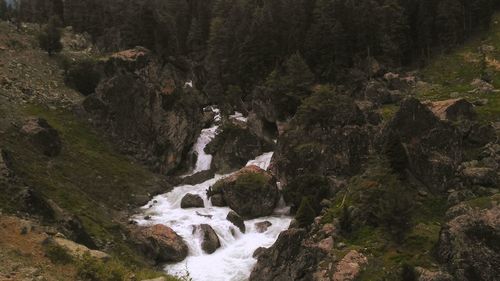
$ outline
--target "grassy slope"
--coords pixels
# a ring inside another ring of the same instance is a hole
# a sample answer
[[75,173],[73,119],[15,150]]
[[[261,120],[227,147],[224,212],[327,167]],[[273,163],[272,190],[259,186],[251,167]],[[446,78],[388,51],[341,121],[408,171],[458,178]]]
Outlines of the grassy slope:
[[487,45],[495,47],[494,51],[487,54],[488,70],[492,75],[492,83],[496,89],[500,89],[500,13],[496,13],[493,18],[490,30],[481,34],[450,53],[438,57],[422,71],[422,78],[426,81],[437,85],[429,89],[420,91],[417,96],[423,100],[438,100],[447,99],[453,97],[464,97],[471,101],[479,99],[488,99],[488,105],[476,108],[483,121],[500,121],[500,93],[495,93],[488,95],[469,94],[468,92],[474,88],[469,84],[476,78],[480,77],[481,65],[481,55],[478,49],[483,45]]
[[[370,261],[368,267],[364,269],[357,280],[367,280],[371,281],[384,280],[400,280],[399,271],[403,263],[430,269],[437,269],[438,262],[435,257],[435,246],[438,240],[441,225],[444,221],[444,216],[448,207],[445,199],[430,195],[413,210],[412,227],[403,243],[393,243],[384,230],[367,226],[357,230],[342,241],[348,246],[344,249],[336,251],[336,257],[341,257],[351,249],[360,250],[368,254]],[[447,54],[436,56],[430,64],[421,70],[421,78],[425,81],[431,83],[432,87],[425,89],[419,89],[416,94],[419,99],[433,101],[461,97],[467,98],[470,102],[480,99],[488,99],[487,105],[476,107],[480,120],[486,122],[500,122],[500,93],[481,95],[468,93],[474,88],[470,85],[474,78],[480,77],[480,56],[479,47],[483,45],[490,45],[496,47],[493,52],[488,53],[488,70],[492,75],[493,84],[496,89],[500,89],[500,64],[496,64],[500,59],[500,13],[496,13],[493,19],[491,29],[477,37],[470,40],[460,47]],[[474,207],[484,208],[491,205],[491,200],[500,196],[496,195],[492,197],[482,197],[467,202]],[[338,198],[329,211],[326,220],[335,217],[339,218],[342,211],[339,207],[343,198]],[[386,121],[397,111],[398,107],[393,105],[387,105],[380,110]]]
[[[117,152],[112,145],[100,133],[95,131],[84,121],[79,119],[68,109],[62,109],[59,105],[60,100],[75,103],[81,99],[74,91],[64,86],[62,74],[56,58],[51,58],[34,47],[33,31],[29,29],[19,33],[0,21],[0,46],[4,46],[0,58],[0,80],[5,77],[12,81],[15,86],[7,85],[0,85],[0,148],[10,151],[13,157],[13,169],[16,175],[28,185],[38,190],[45,196],[51,199],[67,212],[77,216],[82,222],[86,231],[101,245],[107,245],[105,250],[136,272],[142,272],[137,277],[146,277],[157,276],[137,253],[123,238],[124,228],[123,224],[131,208],[145,203],[152,193],[165,191],[168,187],[161,178]],[[59,156],[52,158],[44,157],[20,134],[17,126],[28,116],[44,117],[51,125],[59,131],[63,144],[63,150]],[[17,203],[13,200],[14,194],[0,191],[0,209],[8,213],[16,213],[18,208]],[[31,89],[33,94],[27,96],[19,89]]]

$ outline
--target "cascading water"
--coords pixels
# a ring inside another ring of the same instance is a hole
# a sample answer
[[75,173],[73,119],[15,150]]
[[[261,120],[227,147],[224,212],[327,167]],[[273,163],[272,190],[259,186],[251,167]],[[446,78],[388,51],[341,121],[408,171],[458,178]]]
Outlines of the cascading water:
[[[276,215],[245,221],[246,233],[242,232],[225,218],[231,209],[227,207],[214,207],[206,196],[206,190],[220,179],[231,175],[217,175],[213,178],[197,185],[184,185],[175,187],[171,192],[157,196],[143,208],[144,214],[138,215],[135,219],[140,225],[157,224],[163,224],[169,226],[183,238],[189,247],[189,256],[183,261],[179,263],[166,265],[165,269],[168,273],[176,275],[183,275],[187,272],[194,281],[236,281],[247,280],[256,261],[252,256],[255,250],[260,247],[269,247],[275,242],[280,232],[288,228],[291,219],[287,214],[287,209],[283,204],[275,211]],[[205,147],[215,136],[218,128],[216,124],[213,127],[203,130],[193,149],[199,155],[193,174],[210,168],[212,157],[204,152]],[[217,234],[221,243],[221,248],[212,254],[205,254],[201,248],[202,239],[197,232],[193,231],[193,227],[200,224],[210,224]],[[182,199],[187,193],[196,194],[203,198],[205,208],[180,209],[180,204]],[[248,162],[247,165],[255,165],[265,170],[269,167],[273,152],[268,152]],[[255,227],[255,222],[269,221],[272,225],[263,233],[259,233]],[[220,122],[220,115],[217,109],[213,108],[216,115],[214,124]],[[145,214],[149,216],[148,220],[143,219]]]

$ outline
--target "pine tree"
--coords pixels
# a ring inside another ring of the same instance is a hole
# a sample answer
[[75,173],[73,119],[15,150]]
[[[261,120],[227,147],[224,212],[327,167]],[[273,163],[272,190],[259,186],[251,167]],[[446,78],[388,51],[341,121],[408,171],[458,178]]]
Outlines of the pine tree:
[[51,56],[55,53],[57,53],[61,51],[63,47],[61,41],[61,26],[62,24],[60,20],[57,16],[52,16],[49,20],[48,24],[42,30],[38,37],[40,47],[44,50]]
[[200,51],[200,50],[203,46],[204,40],[203,42],[203,37],[202,28],[196,18],[194,18],[191,23],[190,31],[189,31],[187,44],[190,51],[195,52]]
[[6,20],[7,18],[8,9],[7,5],[6,0],[0,0],[0,20]]
[[462,12],[462,6],[458,0],[444,0],[439,3],[437,10],[436,19],[436,30],[439,43],[444,49],[455,46],[462,41],[463,36],[462,32],[463,32],[462,26],[463,24],[461,21],[463,17]]
[[298,223],[299,227],[304,228],[305,228],[309,227],[312,222],[313,222],[316,215],[316,214],[310,203],[309,198],[305,197],[303,197],[299,208],[296,214],[295,218]]

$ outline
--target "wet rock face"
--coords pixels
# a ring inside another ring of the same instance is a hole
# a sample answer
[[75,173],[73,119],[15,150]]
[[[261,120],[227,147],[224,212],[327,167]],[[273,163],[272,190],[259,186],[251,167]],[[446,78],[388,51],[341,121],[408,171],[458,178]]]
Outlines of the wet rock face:
[[449,210],[447,215],[449,219],[441,230],[438,246],[438,254],[440,259],[448,268],[449,272],[453,274],[456,280],[461,281],[483,281],[496,280],[500,274],[500,247],[498,241],[500,241],[500,207],[497,202],[492,202],[493,206],[487,209],[473,209],[463,205],[459,205]]
[[230,211],[227,216],[226,219],[239,228],[242,233],[245,233],[246,229],[244,222],[244,221],[236,212],[232,211]]
[[132,235],[137,246],[146,256],[159,263],[168,262],[179,262],[185,259],[188,254],[188,247],[181,237],[170,228],[164,225],[158,224],[153,226],[142,228],[134,231]]
[[219,173],[226,173],[234,171],[244,167],[248,160],[252,159],[266,152],[272,151],[274,147],[274,144],[250,132],[248,129],[239,127],[231,124],[227,124],[223,128],[222,132],[216,136],[214,140],[205,147],[205,152],[213,156],[212,168]]
[[171,65],[161,65],[148,50],[139,47],[134,49],[124,51],[114,54],[106,63],[104,68],[106,76],[101,81],[96,90],[95,94],[89,95],[83,103],[83,107],[97,126],[102,127],[112,136],[124,151],[133,155],[158,171],[164,173],[168,173],[180,168],[203,125],[203,117],[200,100],[200,94],[192,88],[183,87],[183,83],[180,72]]
[[182,198],[181,203],[181,208],[185,209],[188,208],[202,208],[204,207],[204,203],[202,198],[198,195],[194,194],[190,194],[188,193]]
[[221,246],[220,241],[218,236],[214,230],[210,225],[206,224],[202,224],[197,227],[197,231],[201,231],[200,232],[202,236],[202,250],[208,254],[211,254],[215,252]]
[[62,148],[62,144],[58,132],[52,127],[48,123],[45,119],[39,118],[34,117],[27,120],[21,129],[21,133],[27,136],[31,143],[45,155],[51,157],[57,156],[60,152]]
[[220,180],[213,186],[209,192],[210,197],[221,193],[224,200],[230,208],[243,218],[248,219],[271,215],[273,212],[279,200],[279,192],[274,178],[268,173],[256,166],[250,166],[242,169],[230,177]]
[[273,157],[272,168],[274,173],[280,182],[285,186],[299,175],[310,174],[345,176],[353,175],[359,172],[367,159],[374,133],[367,124],[364,114],[351,98],[344,98],[339,100],[337,105],[329,112],[324,114],[331,117],[327,123],[321,124],[296,124],[279,136],[277,148]]
[[401,173],[409,171],[418,179],[425,184],[432,190],[436,192],[442,192],[453,186],[455,178],[455,172],[462,159],[462,137],[458,129],[446,122],[441,121],[430,109],[415,98],[409,98],[404,101],[399,110],[394,117],[384,129],[383,136],[383,147],[384,152],[389,158],[394,169]]
[[273,246],[267,249],[259,250],[258,256],[258,261],[252,272],[249,280],[254,281],[283,281],[294,280],[301,281],[312,280],[312,276],[313,272],[316,268],[318,262],[323,256],[322,252],[313,247],[309,247],[303,244],[303,240],[307,234],[304,229],[290,229],[281,233]]

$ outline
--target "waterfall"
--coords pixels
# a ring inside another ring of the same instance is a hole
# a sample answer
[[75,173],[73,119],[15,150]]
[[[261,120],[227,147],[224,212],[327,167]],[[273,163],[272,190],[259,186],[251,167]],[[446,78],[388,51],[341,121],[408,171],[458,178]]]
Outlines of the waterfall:
[[[137,215],[133,218],[141,225],[162,224],[169,226],[183,238],[189,247],[189,256],[183,261],[178,263],[165,265],[165,271],[174,275],[183,275],[189,272],[189,276],[195,281],[236,281],[247,280],[256,261],[252,256],[254,251],[260,247],[269,247],[275,242],[280,232],[288,228],[291,219],[288,215],[287,209],[282,201],[274,215],[245,221],[246,233],[242,232],[230,222],[225,219],[231,208],[225,207],[214,207],[206,197],[206,190],[219,180],[232,174],[216,175],[211,179],[197,185],[183,185],[175,187],[171,192],[154,197],[147,205],[142,208],[143,213]],[[198,140],[192,149],[199,155],[194,169],[191,174],[210,169],[212,156],[205,153],[204,149],[217,133],[218,125],[213,126],[202,131]],[[205,254],[201,248],[202,239],[197,232],[193,231],[193,227],[200,224],[209,224],[217,234],[221,243],[221,248],[212,254]],[[180,209],[181,199],[188,193],[196,194],[203,198],[205,208]],[[255,165],[265,170],[269,167],[273,152],[268,152],[248,162],[247,165]],[[254,223],[268,221],[273,224],[263,233],[259,233],[255,228]],[[214,107],[211,109],[216,113],[214,124],[218,124],[221,118],[219,110]],[[145,215],[150,216],[148,220],[143,219]],[[243,116],[238,116],[241,120]]]

